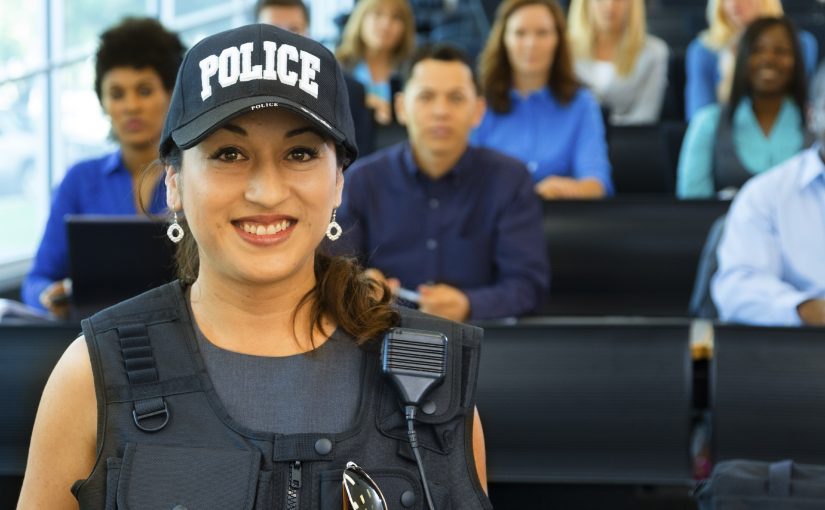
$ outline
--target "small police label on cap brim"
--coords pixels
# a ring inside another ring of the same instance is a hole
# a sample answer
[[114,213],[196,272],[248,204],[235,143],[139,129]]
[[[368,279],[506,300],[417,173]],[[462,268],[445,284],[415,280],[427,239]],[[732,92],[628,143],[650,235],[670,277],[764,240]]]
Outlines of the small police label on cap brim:
[[278,107],[280,103],[272,102],[265,102],[250,106],[250,111],[254,111],[266,108]]

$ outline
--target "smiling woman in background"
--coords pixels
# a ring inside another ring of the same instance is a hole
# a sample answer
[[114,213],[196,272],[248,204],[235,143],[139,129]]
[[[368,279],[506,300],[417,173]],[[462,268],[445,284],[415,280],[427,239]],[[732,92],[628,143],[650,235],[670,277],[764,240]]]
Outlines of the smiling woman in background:
[[575,56],[575,70],[577,75],[592,91],[601,105],[609,110],[610,123],[615,125],[648,124],[657,122],[661,111],[667,80],[668,47],[662,40],[646,33],[646,25],[644,0],[572,0],[569,12],[569,33],[573,52]]
[[[734,53],[737,40],[749,23],[759,17],[784,15],[781,0],[708,0],[707,9],[708,28],[690,43],[686,55],[686,82],[685,97],[686,117],[689,121],[701,107],[717,102],[717,87],[723,74],[720,68],[720,56],[726,53]],[[799,31],[798,37],[806,73],[812,74],[817,63],[818,49],[816,39],[809,32]]]
[[142,182],[139,177],[143,169],[156,159],[161,132],[175,78],[185,49],[177,35],[168,31],[153,18],[128,18],[102,34],[96,56],[95,73],[95,90],[104,111],[111,121],[111,134],[120,148],[111,154],[77,163],[68,170],[55,195],[47,225],[32,268],[22,284],[22,299],[28,305],[49,310],[59,316],[64,316],[67,309],[64,298],[68,291],[64,283],[69,271],[68,249],[64,216],[76,214],[133,215],[137,213],[139,200],[148,205],[149,212],[156,213],[165,209],[165,192],[162,180]]
[[784,18],[760,18],[749,25],[742,37],[737,55],[729,103],[725,105],[709,105],[699,110],[688,126],[680,156],[677,179],[677,193],[680,198],[710,198],[714,196],[729,197],[753,175],[767,170],[790,158],[804,147],[806,134],[804,114],[807,100],[806,83],[802,58],[795,29],[789,20]]

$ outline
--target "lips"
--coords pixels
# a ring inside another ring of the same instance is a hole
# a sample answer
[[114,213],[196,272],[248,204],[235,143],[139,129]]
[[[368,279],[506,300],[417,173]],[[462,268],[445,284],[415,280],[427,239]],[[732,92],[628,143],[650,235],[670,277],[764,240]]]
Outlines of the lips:
[[139,119],[128,119],[124,124],[124,128],[128,131],[139,131],[143,129],[144,125],[143,121]]
[[241,238],[255,245],[268,245],[280,242],[288,238],[297,223],[295,218],[287,216],[277,215],[279,216],[262,216],[246,217],[231,221],[233,226]]

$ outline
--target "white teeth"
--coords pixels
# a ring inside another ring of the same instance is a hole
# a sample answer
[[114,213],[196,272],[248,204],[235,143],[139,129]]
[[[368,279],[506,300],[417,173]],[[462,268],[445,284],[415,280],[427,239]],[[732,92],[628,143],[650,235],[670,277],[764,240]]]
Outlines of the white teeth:
[[273,235],[288,228],[292,223],[288,220],[282,220],[282,222],[264,225],[257,223],[242,223],[241,228],[247,233],[260,236],[269,235]]

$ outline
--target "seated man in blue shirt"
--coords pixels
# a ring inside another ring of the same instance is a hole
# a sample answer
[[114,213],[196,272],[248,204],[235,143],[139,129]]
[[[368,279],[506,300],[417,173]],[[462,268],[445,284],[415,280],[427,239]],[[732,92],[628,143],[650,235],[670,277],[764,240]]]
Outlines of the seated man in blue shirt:
[[718,252],[719,268],[712,282],[712,296],[723,320],[758,325],[812,325],[825,326],[825,210],[825,63],[816,74],[811,102],[811,126],[818,143],[777,167],[750,180],[736,196],[726,221],[725,230]]
[[338,215],[345,233],[335,251],[356,254],[372,276],[387,283],[392,289],[414,289],[421,310],[455,320],[502,318],[534,313],[548,291],[549,269],[543,236],[540,201],[532,191],[532,179],[523,163],[495,151],[469,147],[469,133],[484,114],[484,104],[470,63],[461,51],[445,44],[420,48],[402,70],[403,90],[394,100],[399,119],[406,125],[409,141],[385,149],[355,163],[345,174],[344,199]]

